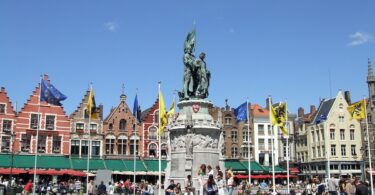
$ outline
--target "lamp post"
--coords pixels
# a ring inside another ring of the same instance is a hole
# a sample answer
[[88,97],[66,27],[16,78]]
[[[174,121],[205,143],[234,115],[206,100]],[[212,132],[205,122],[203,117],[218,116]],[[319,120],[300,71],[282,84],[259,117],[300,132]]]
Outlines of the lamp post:
[[360,164],[361,168],[361,173],[362,171],[361,179],[362,181],[366,181],[366,174],[365,170],[366,170],[365,166],[366,166],[365,162],[365,158],[364,156],[365,152],[365,148],[362,146],[360,149],[361,154],[362,158],[361,165]]
[[11,162],[10,177],[9,186],[11,186],[13,177],[13,173],[14,159],[14,146],[16,135],[17,134],[12,133],[11,136],[12,145],[11,152]]

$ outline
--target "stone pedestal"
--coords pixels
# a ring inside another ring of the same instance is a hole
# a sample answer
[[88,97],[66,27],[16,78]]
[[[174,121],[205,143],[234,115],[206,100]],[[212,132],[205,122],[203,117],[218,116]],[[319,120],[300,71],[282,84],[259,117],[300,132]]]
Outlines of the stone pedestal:
[[184,182],[188,175],[192,176],[195,189],[199,189],[198,175],[198,171],[201,164],[211,165],[214,169],[218,164],[224,171],[224,165],[221,154],[222,147],[224,146],[223,138],[221,138],[221,134],[222,124],[213,120],[212,116],[208,113],[208,107],[212,106],[212,103],[207,100],[198,99],[194,100],[187,100],[178,102],[179,112],[178,118],[171,124],[169,136],[170,136],[171,151],[170,164],[169,176],[166,179],[167,185],[172,178],[176,182],[180,182],[184,190]]

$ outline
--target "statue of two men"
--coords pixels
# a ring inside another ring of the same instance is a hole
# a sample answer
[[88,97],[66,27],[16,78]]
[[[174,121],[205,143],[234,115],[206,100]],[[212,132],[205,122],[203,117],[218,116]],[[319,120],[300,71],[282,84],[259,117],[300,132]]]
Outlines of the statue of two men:
[[210,79],[211,75],[207,68],[205,59],[207,55],[203,52],[199,55],[199,59],[196,60],[191,48],[186,48],[183,60],[185,65],[184,70],[184,82],[183,91],[180,95],[181,100],[182,99],[199,98],[203,99],[208,97],[208,88],[210,84]]
[[199,59],[196,59],[193,53],[195,45],[195,31],[193,31],[188,34],[185,44],[183,60],[184,66],[184,78],[183,91],[179,93],[180,99],[185,100],[192,98],[199,98],[203,99],[208,97],[208,92],[210,76],[210,72],[207,70],[207,66],[205,60],[206,55],[203,51],[199,56]]

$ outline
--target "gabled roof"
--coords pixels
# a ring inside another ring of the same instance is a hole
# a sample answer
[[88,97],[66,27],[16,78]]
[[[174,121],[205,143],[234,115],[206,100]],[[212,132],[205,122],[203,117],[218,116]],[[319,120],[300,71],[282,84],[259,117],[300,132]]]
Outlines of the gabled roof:
[[269,110],[266,108],[261,107],[259,104],[252,104],[251,107],[252,113],[254,117],[269,117]]
[[327,118],[330,111],[336,99],[337,98],[331,98],[333,99],[323,100],[321,103],[318,109],[318,111],[314,118],[313,123],[317,123],[321,122],[322,119]]

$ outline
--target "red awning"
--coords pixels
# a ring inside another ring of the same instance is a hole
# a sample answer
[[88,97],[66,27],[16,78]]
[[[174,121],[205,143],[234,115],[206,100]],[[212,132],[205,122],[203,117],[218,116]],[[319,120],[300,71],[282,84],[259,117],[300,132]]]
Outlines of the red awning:
[[[47,171],[47,170],[40,169],[36,169],[36,173],[38,175],[49,175]],[[27,172],[30,174],[34,174],[35,170],[35,169],[32,169]]]
[[[287,175],[284,175],[279,174],[275,175],[275,178],[287,178]],[[298,176],[294,175],[289,175],[289,178],[295,178]]]
[[[272,175],[251,175],[251,178],[254,179],[267,179],[272,178]],[[248,175],[235,175],[234,177],[238,178],[239,179],[248,179]]]
[[83,172],[74,170],[66,169],[67,170],[62,170],[63,174],[65,174],[73,176],[81,177],[85,177],[87,174]]
[[300,173],[300,170],[298,168],[294,167],[290,168],[289,167],[289,171],[292,173]]
[[0,174],[7,175],[13,174],[14,175],[22,174],[27,173],[27,171],[23,169],[15,168],[0,168]]

